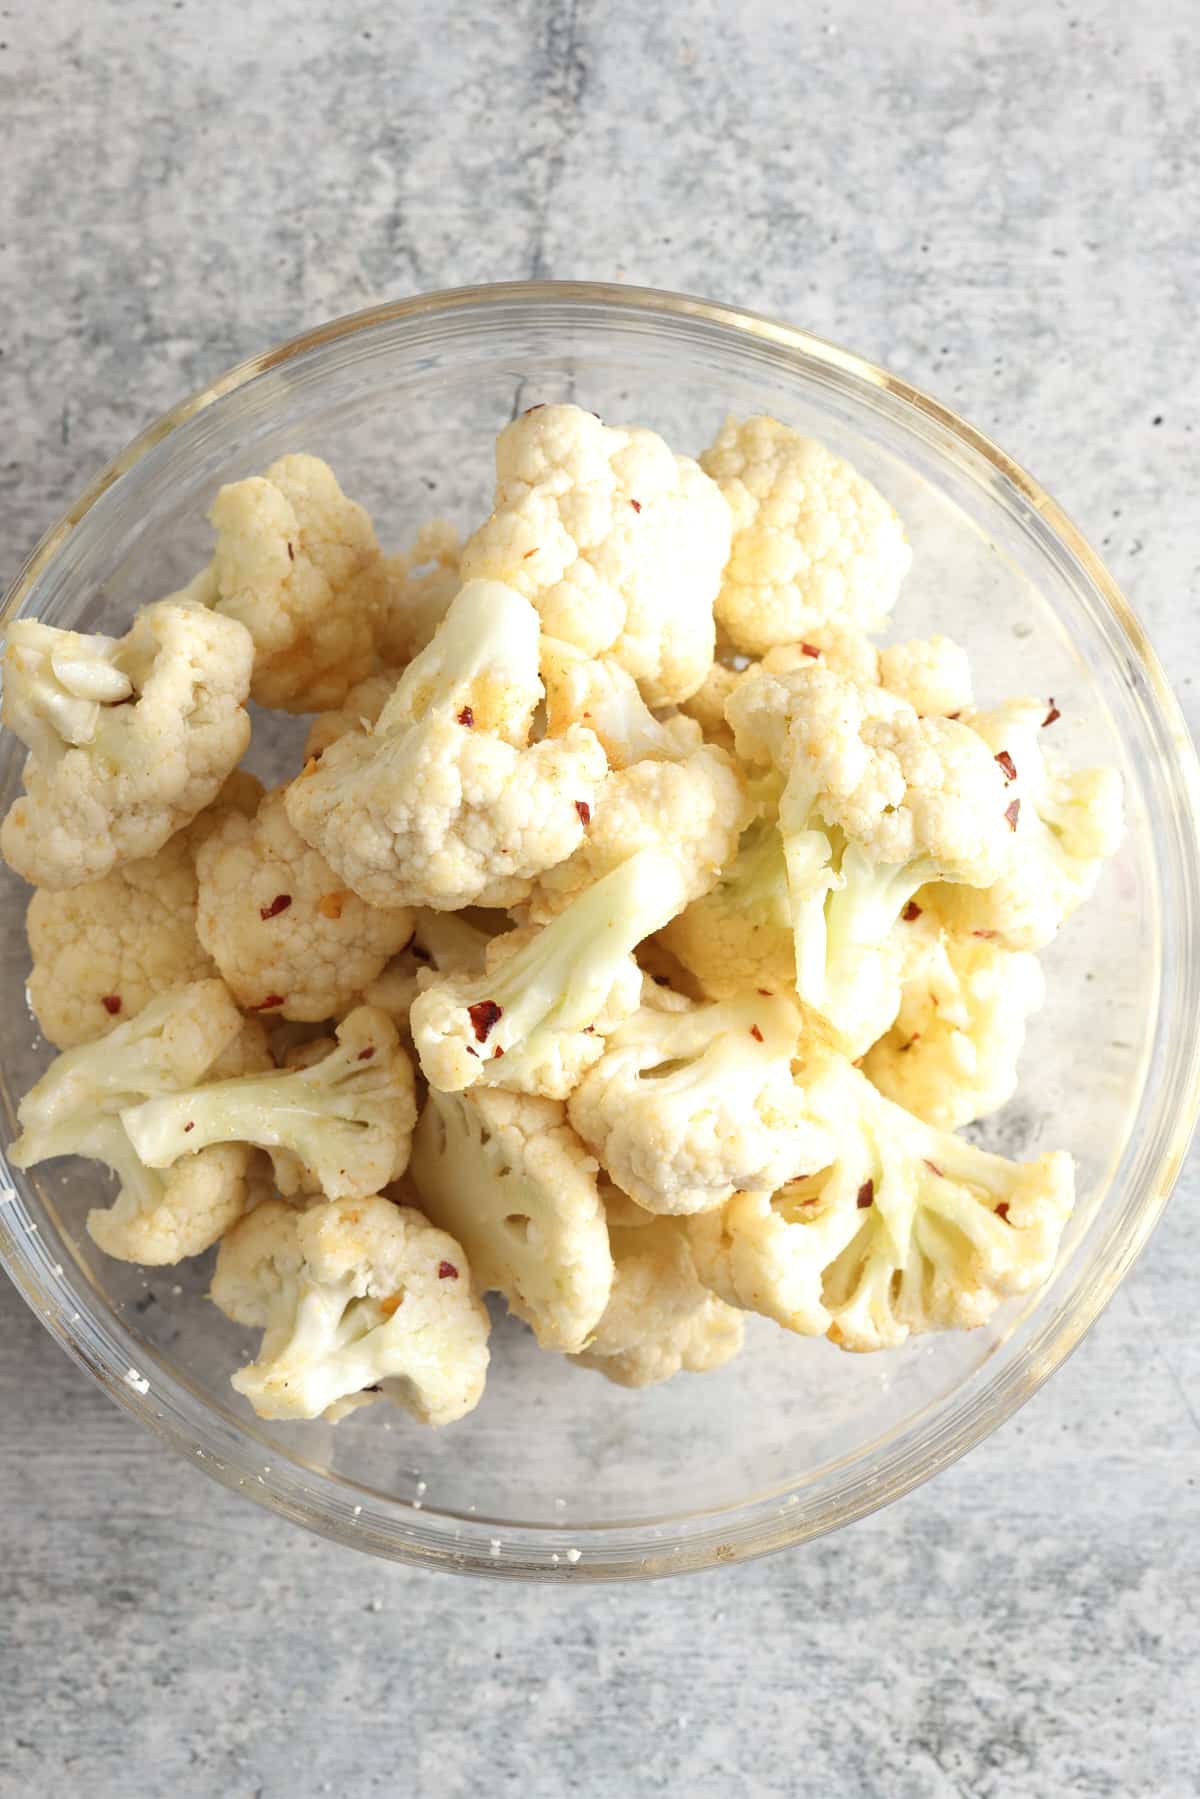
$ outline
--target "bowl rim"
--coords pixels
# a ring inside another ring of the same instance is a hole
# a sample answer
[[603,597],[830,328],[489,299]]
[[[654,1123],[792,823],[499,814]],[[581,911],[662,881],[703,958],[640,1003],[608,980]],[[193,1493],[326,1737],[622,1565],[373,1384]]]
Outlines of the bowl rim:
[[[1179,1175],[1200,1109],[1200,1041],[1191,1050],[1176,1115],[1151,1169],[1121,1256],[1093,1277],[1051,1345],[935,1440],[921,1466],[867,1470],[833,1517],[810,1517],[775,1491],[711,1513],[672,1544],[657,1528],[605,1524],[560,1531],[540,1526],[505,1526],[506,1543],[487,1538],[484,1519],[457,1544],[420,1526],[398,1529],[395,1513],[406,1502],[373,1505],[369,1490],[292,1460],[264,1482],[257,1459],[237,1453],[253,1437],[202,1401],[208,1432],[205,1448],[196,1446],[195,1393],[183,1383],[156,1375],[153,1400],[130,1364],[120,1332],[80,1331],[79,1297],[35,1239],[36,1228],[13,1189],[0,1186],[0,1263],[58,1343],[116,1402],[224,1485],[334,1541],[410,1564],[493,1576],[577,1581],[652,1578],[756,1558],[825,1534],[899,1499],[969,1451],[1025,1404],[1079,1344],[1147,1244]],[[261,376],[321,348],[381,326],[500,306],[508,309],[567,304],[707,324],[796,354],[886,394],[957,440],[1019,494],[1072,561],[1114,623],[1147,682],[1173,757],[1176,802],[1191,830],[1186,842],[1192,898],[1200,893],[1200,766],[1181,710],[1143,627],[1115,580],[1084,536],[1036,480],[983,433],[920,388],[826,339],[762,314],[683,293],[614,283],[528,280],[439,289],[344,314],[247,358],[155,419],[100,471],[40,540],[19,570],[0,607],[0,633],[85,516],[142,458],[197,414]],[[424,1519],[452,1518],[431,1506]]]

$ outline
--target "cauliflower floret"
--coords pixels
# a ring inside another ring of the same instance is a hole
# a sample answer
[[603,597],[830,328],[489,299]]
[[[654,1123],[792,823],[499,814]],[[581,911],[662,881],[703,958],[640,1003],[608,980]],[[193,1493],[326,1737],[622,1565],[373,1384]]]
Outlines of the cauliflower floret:
[[386,560],[390,587],[376,633],[377,650],[386,662],[400,666],[414,658],[431,640],[462,583],[459,571],[462,545],[457,529],[448,520],[436,519],[421,527],[408,553]]
[[341,1012],[378,974],[411,937],[413,917],[411,909],[378,910],[345,888],[324,859],[298,835],[287,818],[285,789],[266,796],[253,820],[233,811],[215,828],[195,856],[199,890],[197,922],[198,936],[241,1006],[254,1011],[270,1010],[300,1021],[321,1021]]
[[659,933],[657,940],[679,961],[710,999],[729,999],[756,989],[769,992],[790,991],[795,986],[795,964],[788,881],[776,811],[768,806],[744,831],[734,856],[710,891],[692,902]]
[[413,1003],[409,1020],[423,1071],[432,1087],[457,1092],[479,1081],[563,1099],[602,1052],[606,1033],[638,1007],[643,978],[631,952],[682,905],[683,881],[675,862],[662,852],[643,849],[588,889],[544,928],[506,934],[491,941],[484,974],[452,976],[433,982]]
[[15,801],[0,829],[0,850],[16,872],[35,885],[67,889],[101,877],[120,864],[150,857],[212,801],[248,745],[251,725],[243,703],[248,692],[252,644],[243,627],[189,603],[167,599],[143,608],[123,639],[87,638],[21,619],[8,628],[2,719],[32,751],[24,769],[26,796]]
[[210,1297],[237,1324],[265,1330],[256,1360],[233,1375],[232,1384],[261,1417],[272,1419],[336,1418],[377,1396],[395,1402],[424,1424],[452,1423],[473,1409],[482,1395],[488,1362],[486,1310],[473,1293],[468,1262],[456,1241],[414,1211],[378,1196],[315,1205],[302,1213],[275,1199],[259,1205],[223,1238],[218,1255]]
[[463,587],[433,641],[406,669],[372,731],[341,738],[288,789],[287,812],[295,828],[365,901],[385,909],[420,903],[441,910],[518,904],[528,895],[531,879],[578,847],[607,763],[593,733],[576,726],[559,739],[527,744],[531,718],[541,699],[537,615],[527,601],[500,583],[478,581]]
[[459,1239],[468,1254],[478,1291],[499,1290],[514,1314],[529,1324],[543,1348],[570,1351],[582,1348],[607,1305],[614,1269],[597,1182],[598,1167],[567,1122],[563,1104],[542,1098],[477,1087],[464,1094],[431,1092],[415,1136],[410,1173],[428,1217]]
[[471,924],[463,915],[420,909],[415,912],[411,940],[363,990],[360,1002],[384,1010],[397,1026],[403,1040],[409,1043],[409,1015],[414,999],[436,974],[477,974],[483,971],[486,950],[491,939],[489,933]]
[[208,517],[218,534],[210,575],[214,609],[248,628],[254,644],[252,695],[257,703],[297,713],[338,707],[350,688],[371,672],[377,618],[387,595],[387,573],[368,513],[344,495],[332,470],[317,457],[293,453],[277,460],[264,475],[221,487]]
[[904,904],[930,879],[987,887],[1003,866],[1010,832],[1002,771],[982,740],[964,724],[941,718],[919,718],[907,703],[879,688],[858,686],[815,664],[780,676],[762,670],[741,684],[728,705],[740,756],[772,762],[787,777],[778,808],[793,922],[797,992],[840,1031],[850,1055],[860,1054],[891,1025],[899,1004],[899,972],[890,935]]
[[611,657],[593,657],[564,642],[543,635],[540,648],[541,670],[545,686],[548,736],[562,737],[572,726],[585,725],[598,737],[612,770],[622,770],[648,758],[681,763],[698,751],[702,734],[692,720],[678,716],[659,721],[646,704],[633,677]]
[[836,1153],[774,1193],[739,1193],[720,1210],[690,1222],[691,1247],[699,1277],[720,1296],[805,1335],[824,1334],[847,1350],[891,1348],[922,1331],[971,1328],[986,1321],[1007,1296],[1031,1291],[1050,1278],[1075,1196],[1071,1157],[1058,1151],[1024,1164],[1009,1161],[920,1122],[876,1093],[868,1079],[846,1063],[835,1063],[806,1084],[806,1102],[836,1142]]
[[699,1282],[694,1269],[684,1220],[640,1214],[626,1197],[610,1187],[606,1205],[615,1270],[611,1296],[586,1348],[571,1359],[628,1388],[640,1388],[672,1377],[681,1371],[700,1373],[720,1368],[738,1353],[744,1340],[741,1314],[725,1304]]
[[887,646],[879,651],[879,684],[905,701],[921,716],[955,717],[972,706],[972,684],[970,667],[966,651],[947,637],[936,635],[930,638],[910,640]]
[[798,643],[827,621],[840,618],[864,632],[880,628],[892,607],[912,559],[901,522],[887,502],[845,462],[821,444],[766,416],[740,422],[730,417],[700,464],[718,484],[733,516],[733,542],[716,605],[717,622],[739,649],[758,656],[775,645]]
[[718,1206],[742,1188],[773,1190],[798,1167],[807,1167],[826,1152],[825,1138],[809,1122],[802,1095],[791,1078],[790,1061],[797,1054],[803,1030],[801,1013],[791,998],[754,995],[680,1012],[639,1011],[610,1034],[603,1056],[582,1080],[567,1104],[570,1122],[622,1190],[650,1212],[685,1215]]
[[1056,707],[1030,699],[1018,699],[988,711],[968,714],[965,721],[992,751],[1005,779],[1007,815],[1011,826],[1004,865],[998,879],[981,891],[936,885],[922,890],[919,904],[930,907],[955,934],[973,932],[1013,950],[1035,950],[1049,943],[1062,923],[1094,890],[1104,862],[1116,852],[1123,832],[1122,779],[1115,767],[1095,767],[1072,770],[1059,769],[1043,750],[1042,728],[1059,717]]
[[608,653],[636,678],[649,705],[681,702],[700,685],[714,657],[713,605],[730,544],[729,510],[716,488],[693,460],[676,454],[649,429],[612,429],[576,405],[534,407],[504,428],[496,445],[497,484],[493,515],[469,538],[461,557],[462,578],[487,577],[510,583],[536,606],[547,634],[574,644],[589,655]]
[[332,1198],[360,1198],[374,1193],[405,1171],[416,1117],[413,1067],[401,1048],[395,1027],[385,1013],[363,1006],[350,1013],[337,1028],[337,1044],[309,1066],[206,1083],[122,1110],[121,1121],[139,1157],[150,1168],[166,1168],[214,1143],[244,1142],[270,1151],[281,1193],[321,1192]]
[[369,675],[350,689],[339,707],[319,713],[314,719],[307,734],[304,750],[305,763],[319,759],[331,744],[348,735],[372,730],[400,678],[399,668],[382,668]]
[[1029,952],[1009,952],[982,938],[948,938],[939,932],[936,947],[917,972],[902,983],[900,1010],[889,1032],[868,1051],[862,1068],[884,1095],[930,1124],[946,1130],[961,1127],[1002,1107],[1015,1092],[1027,1017],[1043,1003],[1044,983],[1037,959]]

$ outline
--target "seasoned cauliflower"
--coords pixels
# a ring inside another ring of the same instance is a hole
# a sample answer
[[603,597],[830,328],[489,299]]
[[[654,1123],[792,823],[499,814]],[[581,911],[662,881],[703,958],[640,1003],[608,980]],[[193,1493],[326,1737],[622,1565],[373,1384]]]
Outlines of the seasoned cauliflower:
[[773,1190],[798,1167],[807,1167],[827,1152],[824,1137],[812,1124],[789,1069],[805,1028],[798,1008],[790,998],[755,995],[673,1013],[642,1009],[609,1034],[604,1053],[570,1096],[568,1112],[572,1125],[622,1190],[648,1211],[685,1215],[719,1206],[740,1188]]
[[473,925],[463,915],[420,909],[415,912],[411,940],[362,991],[362,1003],[384,1010],[396,1025],[404,1041],[409,1042],[409,1013],[417,994],[438,974],[476,974],[482,972],[486,950],[491,939],[489,933]]
[[918,895],[921,906],[929,906],[954,933],[976,932],[1014,950],[1038,950],[1050,941],[1062,923],[1094,890],[1104,862],[1116,853],[1123,831],[1122,780],[1115,767],[1061,770],[1043,750],[1042,727],[1059,717],[1052,703],[1014,699],[991,711],[970,713],[966,721],[992,752],[1005,782],[1006,815],[1011,827],[1000,877],[981,891],[931,885]]
[[865,632],[880,628],[891,610],[912,558],[900,520],[884,499],[845,462],[817,442],[766,416],[740,421],[730,417],[700,462],[727,500],[733,519],[732,547],[716,604],[716,620],[737,648],[757,656],[777,645],[798,643],[827,621],[841,619]]
[[733,998],[750,991],[787,992],[795,987],[795,963],[788,880],[776,809],[768,801],[742,834],[735,853],[709,892],[694,900],[658,934],[657,940],[681,963],[708,997],[715,999]]
[[458,531],[448,520],[434,519],[421,528],[407,554],[388,559],[389,588],[376,633],[377,648],[386,663],[399,666],[413,659],[431,640],[462,583],[459,571],[461,543]]
[[287,813],[294,827],[368,904],[388,908],[419,904],[442,910],[520,904],[536,875],[573,852],[581,838],[607,764],[593,733],[575,726],[562,737],[528,744],[529,725],[543,692],[538,672],[538,617],[527,601],[500,583],[477,581],[463,587],[430,645],[409,665],[371,731],[341,737],[287,791]]
[[681,1371],[700,1373],[722,1367],[740,1351],[744,1337],[741,1314],[720,1300],[696,1278],[684,1220],[642,1214],[622,1195],[610,1188],[609,1235],[615,1267],[611,1296],[586,1348],[571,1359],[624,1387],[639,1388],[671,1378]]
[[576,405],[535,406],[505,427],[496,444],[497,485],[492,515],[465,544],[461,561],[461,577],[501,579],[535,604],[546,632],[594,655],[608,653],[636,678],[649,705],[668,705],[685,699],[701,684],[713,660],[714,632],[712,610],[730,545],[729,510],[716,487],[690,458],[675,455],[662,439],[647,429],[613,429]]
[[561,1103],[533,1096],[477,1087],[463,1094],[431,1091],[415,1135],[410,1173],[426,1215],[464,1244],[478,1291],[499,1290],[513,1313],[530,1325],[543,1348],[570,1351],[582,1349],[608,1303],[614,1268],[597,1181],[598,1166],[571,1129]]
[[367,676],[348,691],[340,706],[317,714],[309,728],[304,747],[304,763],[318,760],[329,746],[343,737],[356,732],[370,732],[395,688],[400,674],[399,669],[382,668]]
[[8,628],[2,718],[32,751],[23,770],[26,796],[15,800],[0,828],[0,852],[17,873],[35,885],[67,889],[101,877],[122,863],[149,858],[211,802],[247,747],[251,727],[245,708],[253,646],[244,628],[190,603],[167,599],[143,608],[125,637],[115,640],[59,631],[32,620],[17,620]]
[[374,1193],[405,1172],[416,1115],[414,1073],[390,1019],[380,1011],[360,1006],[337,1026],[336,1045],[323,1044],[296,1059],[302,1064],[288,1070],[205,1082],[122,1110],[120,1119],[139,1157],[150,1168],[166,1168],[214,1143],[254,1143],[270,1152],[280,1190],[285,1194],[322,1192],[331,1198],[360,1198]]
[[693,720],[677,715],[660,721],[647,706],[632,675],[609,656],[594,657],[567,643],[543,635],[540,648],[540,666],[545,687],[548,736],[561,737],[573,726],[586,725],[600,741],[612,770],[623,770],[648,758],[682,763],[700,748],[701,732]]
[[663,852],[643,849],[591,886],[543,928],[509,933],[490,942],[484,973],[450,976],[431,983],[413,1003],[409,1020],[423,1071],[433,1088],[457,1092],[478,1081],[563,1099],[602,1052],[606,1035],[638,1006],[643,978],[631,952],[682,905],[683,882],[675,862]]
[[414,1210],[373,1196],[316,1205],[302,1213],[275,1199],[259,1205],[222,1239],[210,1295],[220,1310],[238,1324],[265,1331],[256,1360],[233,1375],[232,1384],[264,1419],[311,1419],[332,1412],[335,1417],[378,1396],[396,1403],[426,1425],[451,1424],[474,1408],[482,1395],[488,1362],[489,1317],[472,1290],[470,1270],[460,1245]]
[[947,1130],[961,1127],[1002,1107],[1016,1090],[1018,1061],[1023,1044],[1027,1017],[1041,1005],[1045,985],[1035,955],[1008,951],[987,940],[974,937],[954,938],[938,933],[937,945],[914,974],[902,982],[900,1010],[890,1030],[868,1052],[862,1065],[866,1074],[886,1096],[926,1122]]
[[1006,1297],[1031,1291],[1049,1279],[1075,1198],[1071,1157],[1055,1152],[1024,1164],[1009,1161],[922,1123],[882,1097],[856,1068],[836,1062],[806,1084],[806,1102],[836,1141],[836,1152],[774,1193],[738,1193],[719,1211],[690,1221],[691,1246],[699,1278],[727,1301],[758,1312],[803,1335],[824,1334],[847,1350],[893,1348],[916,1332],[971,1328],[986,1321]]
[[363,508],[346,497],[329,465],[311,455],[291,454],[276,460],[264,475],[221,487],[208,517],[218,534],[209,576],[211,603],[217,612],[246,626],[254,645],[252,696],[261,705],[299,713],[338,707],[351,687],[368,675],[374,658],[376,625],[388,591],[387,573],[370,519]]
[[378,910],[347,889],[320,855],[297,834],[287,817],[285,789],[266,796],[253,819],[231,811],[210,833],[195,857],[199,885],[197,935],[241,1006],[253,1011],[277,1011],[287,1018],[316,1023],[343,1011],[411,938],[412,909]]

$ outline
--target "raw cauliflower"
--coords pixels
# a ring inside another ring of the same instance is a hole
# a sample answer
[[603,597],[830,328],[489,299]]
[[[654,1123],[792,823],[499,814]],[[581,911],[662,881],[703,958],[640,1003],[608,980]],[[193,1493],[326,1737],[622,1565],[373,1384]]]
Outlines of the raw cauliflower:
[[533,1096],[477,1087],[466,1093],[440,1093],[432,1088],[415,1136],[409,1173],[428,1217],[459,1239],[468,1254],[478,1291],[500,1291],[512,1312],[530,1325],[543,1348],[570,1351],[582,1349],[608,1304],[614,1268],[597,1180],[598,1166],[568,1124],[562,1103]]
[[2,719],[31,749],[24,771],[25,796],[14,801],[0,829],[0,850],[8,864],[34,885],[56,888],[78,887],[127,862],[149,858],[212,801],[246,749],[251,727],[245,708],[253,646],[244,627],[193,604],[167,599],[141,609],[126,637],[116,640],[59,631],[32,620],[17,620],[8,628]]
[[496,444],[497,484],[492,515],[470,538],[462,551],[461,577],[503,580],[535,604],[547,634],[574,644],[589,655],[608,654],[635,676],[649,705],[667,705],[686,699],[702,682],[714,657],[713,605],[730,544],[729,510],[715,486],[692,459],[676,455],[658,435],[643,428],[615,429],[573,404],[535,406],[505,427]]
[[867,633],[883,626],[912,559],[900,519],[878,492],[846,463],[821,444],[766,416],[740,421],[730,417],[700,462],[727,500],[733,520],[732,547],[716,604],[716,620],[737,648],[756,656],[777,645],[798,643],[826,621],[840,619]]
[[319,711],[340,705],[350,688],[369,674],[374,657],[377,620],[386,601],[389,579],[369,516],[361,506],[346,497],[329,465],[311,455],[293,454],[278,459],[263,475],[221,487],[208,516],[218,534],[209,576],[209,595],[216,611],[245,625],[254,643],[252,694],[257,704],[296,712]]
[[462,545],[456,528],[446,519],[434,519],[421,528],[407,554],[387,559],[389,585],[386,600],[377,626],[376,639],[377,650],[386,663],[399,666],[407,663],[430,642],[461,585],[459,567]]
[[293,826],[367,903],[389,909],[418,903],[442,910],[519,904],[527,895],[533,878],[577,848],[606,768],[603,751],[591,731],[575,726],[561,738],[528,743],[530,724],[543,692],[538,670],[538,617],[527,601],[499,582],[475,581],[462,588],[432,642],[406,669],[372,731],[341,737],[288,789],[287,812]]
[[278,1420],[336,1416],[378,1397],[393,1401],[426,1425],[444,1425],[465,1416],[481,1399],[488,1362],[489,1317],[472,1290],[470,1270],[460,1245],[412,1209],[372,1196],[316,1205],[301,1213],[276,1199],[257,1206],[222,1240],[212,1285],[211,1299],[233,1322],[264,1331],[256,1360],[233,1375],[232,1384],[262,1417]]
[[694,721],[676,714],[661,720],[648,708],[632,675],[610,656],[592,657],[566,642],[543,635],[540,644],[540,665],[546,693],[547,735],[561,737],[573,726],[587,726],[600,741],[612,770],[623,770],[647,758],[681,762],[695,753],[701,744],[701,733]]
[[217,824],[197,852],[198,936],[241,1006],[254,1011],[272,1010],[294,1020],[317,1022],[339,1014],[377,975],[412,936],[412,909],[378,910],[345,887],[322,857],[297,834],[287,817],[285,789],[267,795],[252,820],[234,811]]

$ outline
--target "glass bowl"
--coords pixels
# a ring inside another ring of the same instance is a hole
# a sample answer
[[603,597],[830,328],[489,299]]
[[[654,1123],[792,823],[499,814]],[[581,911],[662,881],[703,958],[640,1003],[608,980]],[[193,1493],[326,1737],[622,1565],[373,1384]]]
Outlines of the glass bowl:
[[[701,301],[631,288],[537,283],[465,290],[402,301],[334,322],[243,365],[160,420],[105,470],[37,549],[4,608],[84,630],[123,630],[135,607],[182,584],[208,554],[204,514],[216,488],[300,447],[328,458],[395,548],[433,513],[468,525],[487,509],[493,436],[515,411],[541,400],[573,398],[610,419],[650,424],[693,453],[709,442],[725,412],[767,411],[830,442],[876,482],[903,515],[916,554],[895,623],[901,637],[942,629],[969,644],[983,700],[1032,691],[1058,702],[1057,748],[1071,759],[1118,762],[1128,785],[1128,834],[1096,897],[1045,955],[1049,1000],[1032,1025],[1019,1096],[986,1127],[986,1142],[1013,1155],[1064,1145],[1079,1159],[1079,1205],[1053,1281],[969,1335],[921,1339],[901,1351],[857,1358],[751,1318],[743,1356],[720,1372],[631,1393],[536,1349],[525,1330],[497,1315],[489,1391],[472,1417],[435,1434],[389,1406],[370,1407],[340,1425],[270,1425],[254,1418],[228,1385],[251,1342],[205,1299],[211,1259],[148,1271],[104,1259],[81,1228],[100,1183],[94,1165],[56,1162],[28,1177],[12,1170],[0,1212],[0,1254],[18,1288],[66,1350],[136,1417],[215,1477],[293,1520],[363,1550],[417,1564],[510,1576],[611,1580],[689,1570],[798,1544],[893,1500],[978,1442],[1036,1390],[1092,1323],[1149,1236],[1181,1163],[1197,1107],[1197,767],[1180,713],[1135,617],[1092,551],[1037,485],[976,432],[908,384],[793,328]],[[25,1005],[24,891],[5,870],[0,998],[7,1139],[16,1100],[50,1059]],[[22,748],[4,732],[0,763],[5,808],[18,786]],[[278,758],[281,746],[267,727],[252,754]]]

